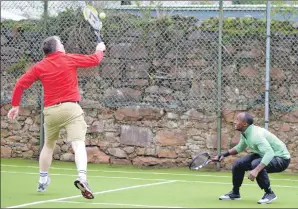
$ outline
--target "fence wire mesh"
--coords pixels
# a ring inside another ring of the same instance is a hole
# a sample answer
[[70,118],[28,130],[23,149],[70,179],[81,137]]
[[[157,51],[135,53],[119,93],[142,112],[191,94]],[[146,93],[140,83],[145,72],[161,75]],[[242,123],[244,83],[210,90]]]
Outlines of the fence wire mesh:
[[[164,108],[184,111],[193,108],[213,115],[218,108],[218,78],[218,62],[219,38],[222,38],[222,46],[221,99],[223,109],[264,108],[266,61],[266,6],[249,6],[224,4],[222,37],[219,37],[219,4],[199,4],[195,2],[185,6],[164,6],[164,2],[149,1],[142,5],[142,1],[127,5],[120,1],[87,1],[101,12],[106,12],[106,17],[103,21],[102,35],[107,47],[104,60],[100,66],[89,69],[78,69],[80,90],[84,102],[94,102],[104,106],[117,108],[131,106]],[[85,5],[85,1],[48,1],[48,5],[43,1],[1,1],[1,14],[6,13],[20,15],[12,17],[1,17],[1,103],[10,103],[13,87],[18,78],[33,64],[42,59],[43,55],[40,47],[42,40],[48,36],[56,35],[60,36],[68,53],[92,53],[96,45],[94,33],[83,18],[81,7]],[[297,59],[298,55],[298,31],[297,6],[285,7],[276,4],[272,9],[271,27],[270,70],[271,87],[270,92],[270,111],[289,111],[297,107],[298,95]],[[36,83],[23,95],[22,106],[40,107],[42,89],[40,83]],[[10,20],[19,18],[23,20]]]
[[[270,89],[270,108],[271,112],[275,115],[279,115],[280,113],[292,111],[297,109],[298,101],[298,73],[297,75],[298,69],[298,35],[297,31],[298,27],[298,20],[294,21],[289,21],[290,17],[294,15],[297,17],[298,9],[297,6],[295,10],[287,10],[283,12],[283,17],[287,20],[282,22],[273,21],[271,24],[271,31],[272,29],[271,38],[271,63],[270,76],[271,80]],[[279,11],[277,7],[276,11]]]

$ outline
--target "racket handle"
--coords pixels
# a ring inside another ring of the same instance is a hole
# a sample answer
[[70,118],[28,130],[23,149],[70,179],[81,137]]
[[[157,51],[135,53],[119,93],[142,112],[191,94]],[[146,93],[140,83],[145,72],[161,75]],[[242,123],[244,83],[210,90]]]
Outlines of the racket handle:
[[103,42],[101,35],[97,35],[97,42],[99,43]]

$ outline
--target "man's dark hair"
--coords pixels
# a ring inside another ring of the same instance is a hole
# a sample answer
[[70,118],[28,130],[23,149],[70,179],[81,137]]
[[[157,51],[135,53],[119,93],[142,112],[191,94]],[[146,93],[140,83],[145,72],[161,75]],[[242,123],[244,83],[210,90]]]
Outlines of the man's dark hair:
[[243,120],[244,118],[244,122],[245,121],[250,125],[252,125],[254,121],[253,118],[249,113],[245,112],[244,115]]
[[42,48],[45,55],[48,55],[54,52],[56,52],[57,46],[57,40],[59,40],[59,37],[55,36],[52,36],[47,38],[43,41]]

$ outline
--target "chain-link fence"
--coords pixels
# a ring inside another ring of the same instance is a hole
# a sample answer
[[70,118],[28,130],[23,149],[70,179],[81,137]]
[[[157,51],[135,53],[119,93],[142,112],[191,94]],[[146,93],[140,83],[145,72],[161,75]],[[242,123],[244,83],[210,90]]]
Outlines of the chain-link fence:
[[[108,107],[125,107],[129,106],[156,107],[184,111],[193,108],[213,115],[218,109],[218,105],[222,105],[222,109],[264,108],[265,98],[266,47],[266,5],[233,5],[223,4],[223,18],[219,19],[219,6],[216,2],[200,5],[196,2],[185,6],[164,6],[162,2],[150,1],[144,6],[139,2],[132,2],[132,5],[121,5],[124,1],[88,1],[101,12],[106,12],[106,17],[103,21],[102,35],[107,47],[104,59],[100,66],[90,69],[79,69],[79,85],[84,102],[95,102]],[[82,16],[81,7],[85,5],[85,1],[1,1],[1,13],[6,12],[23,16],[8,17],[6,21],[1,15],[1,103],[10,103],[12,89],[17,79],[31,65],[44,57],[39,45],[45,37],[53,35],[60,36],[68,53],[92,53],[96,45],[95,38],[91,29]],[[273,112],[294,110],[297,106],[298,90],[298,29],[297,6],[288,6],[272,3],[271,14],[270,77],[271,81],[270,92],[270,107]],[[21,105],[39,107],[41,99],[41,85],[37,83],[25,92]],[[222,36],[219,36],[219,24],[222,20]],[[221,60],[219,60],[219,42],[222,46]],[[21,20],[7,20],[12,18]]]

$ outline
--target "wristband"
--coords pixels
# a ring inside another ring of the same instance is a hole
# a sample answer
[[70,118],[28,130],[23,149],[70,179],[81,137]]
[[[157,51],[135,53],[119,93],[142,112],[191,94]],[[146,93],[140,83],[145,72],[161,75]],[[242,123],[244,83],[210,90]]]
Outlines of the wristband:
[[227,152],[225,152],[221,154],[223,157],[227,157],[231,155],[230,154],[228,150]]

